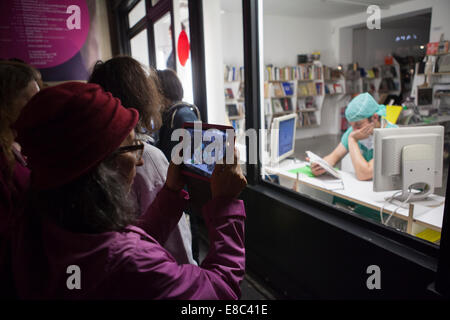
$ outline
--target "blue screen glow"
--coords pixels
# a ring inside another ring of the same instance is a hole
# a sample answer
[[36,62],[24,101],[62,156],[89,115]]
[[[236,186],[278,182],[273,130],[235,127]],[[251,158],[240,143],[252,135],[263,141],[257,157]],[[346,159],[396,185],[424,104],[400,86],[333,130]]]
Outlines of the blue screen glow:
[[279,133],[278,150],[279,148],[278,156],[281,156],[286,153],[292,150],[293,146],[294,138],[294,132],[295,120],[293,117],[292,119],[281,121],[279,127]]

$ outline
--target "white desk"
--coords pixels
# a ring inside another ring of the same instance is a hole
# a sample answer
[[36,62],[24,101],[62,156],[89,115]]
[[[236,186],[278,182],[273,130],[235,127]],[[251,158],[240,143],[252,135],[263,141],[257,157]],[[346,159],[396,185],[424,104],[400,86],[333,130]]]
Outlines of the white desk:
[[[303,174],[299,173],[297,178],[297,174],[288,171],[307,165],[306,162],[298,160],[283,160],[278,167],[265,167],[265,171],[270,174],[274,174],[291,181],[294,189],[297,183],[305,184],[312,188],[328,193],[379,211],[383,206],[383,213],[390,214],[394,212],[400,202],[396,202],[388,205],[385,199],[391,196],[398,191],[380,192],[373,192],[373,181],[363,181],[357,180],[354,174],[342,171],[340,171],[342,178],[342,183],[337,182],[335,178],[327,174],[319,177],[309,177]],[[428,200],[415,202],[407,207],[398,209],[393,215],[407,221],[408,221],[408,232],[411,233],[412,222],[417,223],[440,232],[441,231],[444,209],[445,198],[437,195],[431,195]]]

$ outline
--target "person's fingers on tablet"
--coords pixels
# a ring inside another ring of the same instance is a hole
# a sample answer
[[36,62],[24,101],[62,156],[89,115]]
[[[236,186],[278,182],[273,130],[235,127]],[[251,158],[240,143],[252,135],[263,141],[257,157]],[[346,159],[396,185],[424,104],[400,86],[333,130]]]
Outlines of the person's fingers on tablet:
[[235,146],[234,151],[234,159],[236,164],[239,164],[240,155],[239,151]]
[[238,150],[235,148],[234,147],[233,154],[233,162],[231,163],[225,163],[225,169],[232,169],[238,166]]
[[224,169],[226,165],[224,164],[226,163],[216,163],[213,171],[212,176],[215,176],[221,173]]
[[247,185],[247,181],[245,177],[242,172],[240,165],[237,164],[237,154],[235,151],[233,164],[216,164],[211,180],[211,191],[213,198],[219,197],[232,198],[236,198]]
[[183,175],[181,174],[181,170],[180,166],[175,164],[172,162],[170,162],[168,169],[166,181],[166,186],[170,189],[174,191],[178,191],[182,189],[184,187],[185,183]]

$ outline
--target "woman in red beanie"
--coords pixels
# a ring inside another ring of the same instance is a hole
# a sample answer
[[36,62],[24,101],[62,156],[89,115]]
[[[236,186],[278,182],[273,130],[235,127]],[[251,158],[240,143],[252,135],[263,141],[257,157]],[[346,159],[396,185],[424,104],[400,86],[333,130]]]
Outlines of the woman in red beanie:
[[[128,56],[117,56],[105,62],[98,61],[93,69],[89,82],[99,84],[105,90],[121,100],[123,106],[127,108],[135,108],[139,113],[139,121],[135,131],[140,140],[145,141],[143,156],[144,164],[138,168],[133,187],[134,194],[137,198],[138,210],[140,214],[144,214],[164,185],[169,164],[163,153],[149,142],[153,140],[148,134],[158,129],[160,125],[160,114],[159,110],[162,99],[154,79],[156,75],[153,69],[149,69],[149,77],[139,62]],[[197,264],[192,256],[191,243],[192,235],[184,213],[179,222],[163,245],[180,264],[186,263]]]
[[7,259],[7,243],[9,235],[11,221],[23,204],[29,181],[29,171],[26,167],[25,161],[20,152],[20,147],[15,141],[15,132],[11,129],[11,125],[15,122],[24,106],[33,95],[39,91],[37,71],[31,67],[23,63],[7,61],[0,61],[0,297],[4,296],[8,296],[6,279],[7,275],[6,267]]
[[22,219],[17,223],[12,242],[12,267],[15,287],[20,298],[33,299],[63,298],[72,299],[235,299],[240,296],[240,285],[245,269],[244,228],[245,211],[242,201],[235,199],[247,183],[238,164],[216,165],[211,182],[212,199],[204,205],[203,212],[210,239],[210,249],[201,266],[187,264],[179,265],[169,252],[161,246],[177,223],[187,202],[187,193],[182,189],[184,182],[177,166],[170,164],[166,182],[147,211],[137,219],[129,194],[130,185],[137,166],[142,164],[142,145],[135,141],[134,128],[139,120],[136,109],[122,107],[119,100],[106,93],[98,85],[71,82],[42,90],[27,104],[15,125],[18,132],[18,140],[22,145],[32,171],[31,182],[32,196]]

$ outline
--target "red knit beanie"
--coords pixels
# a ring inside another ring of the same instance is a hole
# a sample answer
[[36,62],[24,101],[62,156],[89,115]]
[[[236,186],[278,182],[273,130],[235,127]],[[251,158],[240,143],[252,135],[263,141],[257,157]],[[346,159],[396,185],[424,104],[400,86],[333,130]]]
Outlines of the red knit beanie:
[[23,152],[28,158],[28,163],[31,170],[31,187],[38,190],[49,189],[61,186],[70,182],[81,176],[97,165],[115,150],[116,150],[134,128],[138,120],[138,112],[134,109],[127,109],[121,105],[120,100],[107,93],[99,85],[76,82],[70,82],[47,88],[35,95],[23,109],[20,116],[15,125],[18,134],[17,141],[21,144]]

